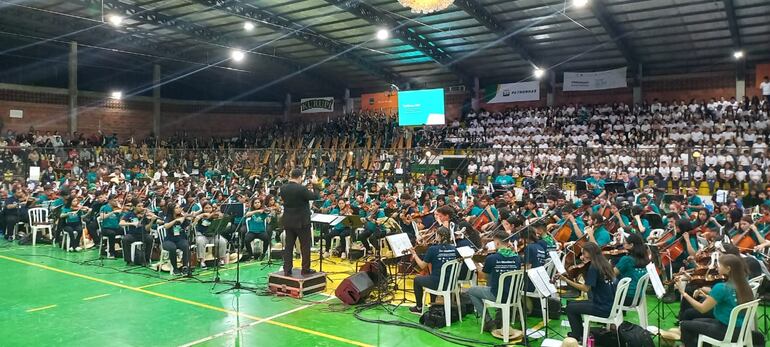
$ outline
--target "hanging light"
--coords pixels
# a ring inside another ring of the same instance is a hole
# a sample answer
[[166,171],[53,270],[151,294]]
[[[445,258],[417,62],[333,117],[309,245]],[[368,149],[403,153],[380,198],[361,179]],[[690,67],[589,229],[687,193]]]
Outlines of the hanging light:
[[124,19],[122,16],[114,14],[111,14],[107,16],[107,20],[111,25],[115,27],[119,27],[122,23]]
[[447,8],[452,4],[453,4],[454,0],[397,0],[403,6],[411,9],[411,12],[416,13],[422,13],[426,14],[443,10]]

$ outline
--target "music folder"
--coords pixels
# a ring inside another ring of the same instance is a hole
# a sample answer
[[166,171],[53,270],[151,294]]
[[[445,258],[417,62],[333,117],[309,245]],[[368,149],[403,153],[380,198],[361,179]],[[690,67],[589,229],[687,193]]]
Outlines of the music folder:
[[556,293],[557,293],[557,289],[551,281],[549,276],[544,266],[537,267],[527,270],[527,274],[533,284],[540,294],[545,297],[549,297]]
[[472,259],[472,258],[475,253],[475,252],[471,247],[467,246],[462,246],[464,247],[459,247],[456,249],[458,253],[463,259],[463,261],[470,270],[474,270],[476,267]]
[[412,244],[407,233],[396,233],[394,234],[388,235],[385,237],[395,257],[402,256],[408,254],[410,249],[412,248]]
[[661,299],[665,294],[665,290],[662,283],[661,279],[653,262],[649,262],[646,267],[647,273],[649,274],[650,282],[652,285],[657,298]]

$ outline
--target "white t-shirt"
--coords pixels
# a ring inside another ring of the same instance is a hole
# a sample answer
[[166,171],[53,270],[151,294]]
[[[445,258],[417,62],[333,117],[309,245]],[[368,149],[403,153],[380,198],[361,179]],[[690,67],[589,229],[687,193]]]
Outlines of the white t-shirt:
[[765,96],[770,96],[770,83],[768,82],[762,82],[760,85],[760,89],[762,90],[762,94]]

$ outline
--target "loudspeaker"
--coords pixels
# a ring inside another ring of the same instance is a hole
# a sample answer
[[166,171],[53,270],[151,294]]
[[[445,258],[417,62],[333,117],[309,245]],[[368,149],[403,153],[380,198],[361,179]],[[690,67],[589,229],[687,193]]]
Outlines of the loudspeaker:
[[354,305],[363,302],[374,288],[374,284],[366,272],[357,272],[357,273],[349,277],[342,281],[335,291],[335,295],[344,303],[348,305]]
[[387,282],[388,278],[388,269],[386,265],[381,261],[370,261],[365,263],[360,267],[358,271],[367,273],[369,277],[375,285],[379,285]]

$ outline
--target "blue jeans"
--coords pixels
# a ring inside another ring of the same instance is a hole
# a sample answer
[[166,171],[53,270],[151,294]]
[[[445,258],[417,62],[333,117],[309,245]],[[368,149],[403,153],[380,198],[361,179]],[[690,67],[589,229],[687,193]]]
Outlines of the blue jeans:
[[483,300],[488,300],[493,301],[497,298],[493,292],[492,294],[491,288],[487,286],[474,286],[468,289],[468,293],[473,304],[476,312],[477,317],[481,315],[484,308]]

